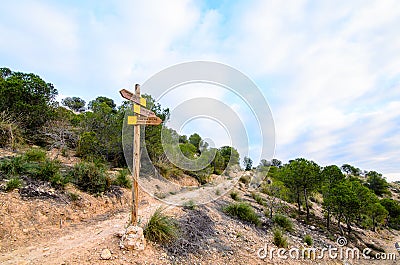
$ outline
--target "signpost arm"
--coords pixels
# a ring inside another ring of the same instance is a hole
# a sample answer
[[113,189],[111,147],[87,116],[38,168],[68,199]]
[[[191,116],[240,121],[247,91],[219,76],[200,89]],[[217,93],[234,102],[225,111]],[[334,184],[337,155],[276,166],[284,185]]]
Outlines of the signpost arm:
[[[133,225],[137,225],[138,209],[138,198],[139,200],[138,191],[138,183],[140,168],[140,125],[134,125],[134,133],[133,154],[132,177],[132,197],[131,220],[131,224]],[[140,85],[136,83],[135,88],[135,92],[136,96],[140,97]]]

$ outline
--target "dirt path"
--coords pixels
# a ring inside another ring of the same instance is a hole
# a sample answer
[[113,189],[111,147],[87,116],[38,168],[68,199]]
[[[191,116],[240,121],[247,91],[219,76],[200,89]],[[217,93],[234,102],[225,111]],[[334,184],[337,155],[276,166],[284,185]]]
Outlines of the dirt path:
[[[119,249],[118,244],[118,239],[115,235],[119,232],[124,231],[129,219],[129,215],[128,211],[113,213],[109,213],[96,216],[88,221],[66,227],[64,231],[54,231],[54,233],[50,238],[33,242],[27,247],[21,247],[9,252],[0,254],[0,264],[8,265],[9,264],[30,264],[34,265],[51,264],[97,264],[101,262],[106,262],[99,259],[102,249],[108,248],[115,253],[117,252],[122,253]],[[138,211],[142,222],[145,223],[151,214],[162,203],[152,200],[151,204],[145,199],[140,202],[146,206]],[[115,263],[106,263],[110,265]],[[123,264],[119,262],[115,264]]]
[[0,258],[0,264],[67,264],[67,261],[71,260],[72,256],[78,252],[87,250],[94,249],[100,245],[104,246],[107,245],[106,239],[112,236],[123,229],[128,219],[128,213],[118,213],[108,219],[104,216],[92,221],[88,224],[80,224],[74,228],[70,228],[64,232],[62,237],[58,238],[52,238],[45,242],[34,242],[31,247],[18,249],[8,253],[3,254]]

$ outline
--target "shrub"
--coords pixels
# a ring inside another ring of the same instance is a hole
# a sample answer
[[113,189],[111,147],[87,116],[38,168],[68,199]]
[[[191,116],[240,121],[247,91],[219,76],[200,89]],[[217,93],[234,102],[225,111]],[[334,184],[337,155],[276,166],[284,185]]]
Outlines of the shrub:
[[117,178],[113,181],[113,185],[115,185],[126,188],[132,188],[132,184],[130,178],[129,179],[130,173],[129,175],[129,170],[125,168],[126,169],[119,170],[118,173]]
[[238,201],[240,201],[240,197],[237,191],[232,191],[230,194],[230,196],[233,200]]
[[188,200],[190,201],[185,202],[183,206],[184,206],[185,209],[194,210],[196,207],[196,205],[194,201],[192,200]]
[[276,214],[272,219],[272,221],[283,229],[287,231],[291,231],[293,229],[293,225],[291,221],[288,217],[284,216],[285,215]]
[[285,186],[283,182],[276,180],[275,179],[272,183],[264,182],[263,181],[260,188],[260,192],[264,193],[270,196],[276,197],[288,202],[293,202],[295,201],[293,196],[292,195],[293,193]]
[[85,158],[89,158],[93,157],[98,158],[96,157],[101,157],[101,154],[99,152],[99,146],[101,146],[95,133],[93,132],[84,132],[84,133],[80,135],[80,138],[78,142],[77,150],[76,155]]
[[287,248],[288,245],[286,237],[284,237],[282,231],[278,229],[275,229],[273,233],[273,243],[279,248]]
[[96,164],[92,162],[81,162],[76,164],[70,173],[70,175],[74,182],[81,190],[94,194],[104,192],[108,188],[110,184],[107,178],[105,170],[105,166],[100,164]]
[[71,192],[70,193],[69,191],[68,196],[71,201],[77,201],[81,199],[79,195],[75,193]]
[[252,223],[256,225],[260,225],[261,223],[259,216],[255,213],[254,209],[249,204],[245,203],[233,203],[224,208],[223,209],[224,212],[230,215],[238,218],[241,220],[246,221]]
[[46,160],[46,153],[44,150],[37,148],[33,148],[29,150],[24,154],[26,161],[33,162],[42,162]]
[[46,181],[50,181],[55,178],[56,175],[61,173],[60,172],[61,164],[58,160],[54,160],[46,159],[44,162],[39,164],[37,170],[34,174],[36,178]]
[[251,193],[253,199],[259,204],[261,205],[265,205],[266,204],[263,198],[258,194],[254,192]]
[[21,181],[18,177],[15,177],[11,179],[7,182],[5,189],[7,191],[11,191],[17,188],[20,188],[22,186],[22,182]]
[[163,199],[167,197],[167,194],[162,192],[156,192],[155,191],[154,196],[159,199]]
[[9,159],[7,159],[3,160],[0,164],[0,171],[8,178],[12,177],[13,176],[24,174],[28,169],[30,165],[27,163],[23,156],[16,156]]
[[297,214],[294,212],[290,213],[289,216],[291,218],[295,218],[293,219],[297,218]]
[[163,213],[163,210],[160,206],[154,213],[144,228],[144,235],[147,240],[158,243],[165,243],[170,241],[174,239],[178,236],[178,228],[177,221],[171,217],[168,216]]
[[306,236],[305,234],[304,240],[304,244],[305,242],[308,246],[312,246],[313,244],[313,240],[311,236],[307,234]]
[[248,175],[242,175],[239,179],[239,181],[247,185],[248,184],[250,183],[251,179],[252,178]]
[[24,142],[23,135],[23,130],[21,124],[14,119],[13,115],[12,115],[6,111],[2,111],[1,113],[0,111],[0,147],[5,147],[9,146],[13,149],[15,149],[17,145],[22,143]]
[[68,147],[63,147],[61,150],[61,155],[64,157],[69,158],[70,156],[69,152]]
[[36,164],[36,165],[29,170],[29,175],[34,178],[37,179],[50,182],[53,186],[60,186],[62,187],[66,185],[69,181],[69,177],[67,176],[63,176],[60,171],[61,167],[61,162],[57,160],[46,159],[44,162]]

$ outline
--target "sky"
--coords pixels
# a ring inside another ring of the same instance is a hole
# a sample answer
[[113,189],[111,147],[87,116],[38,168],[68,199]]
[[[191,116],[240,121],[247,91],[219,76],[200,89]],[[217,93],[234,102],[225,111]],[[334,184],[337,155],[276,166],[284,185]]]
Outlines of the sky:
[[[78,96],[89,101],[100,95],[109,97],[120,103],[119,88],[132,88],[135,83],[141,84],[156,73],[170,66],[183,62],[205,60],[223,63],[238,69],[254,81],[268,102],[274,118],[276,143],[275,157],[285,162],[298,157],[310,158],[322,166],[333,164],[340,165],[347,163],[365,170],[377,170],[389,180],[400,180],[400,0],[311,1],[275,1],[265,0],[243,1],[224,1],[174,0],[169,1],[95,0],[81,1],[61,0],[57,1],[43,0],[33,1],[15,0],[2,3],[0,11],[0,67],[7,67],[15,71],[32,72],[55,85],[59,92],[59,99],[68,96]],[[193,120],[181,132],[190,133],[195,129],[204,137],[214,137],[214,143],[222,145],[227,138],[222,128],[213,130],[217,125],[210,125],[209,121]],[[239,114],[249,132],[256,131],[256,124],[249,122],[244,105],[234,100],[230,104]],[[226,94],[215,89],[198,89],[214,99],[224,100]],[[173,108],[182,93],[159,101],[166,107]],[[250,156],[258,163],[256,156],[257,140],[249,141]]]

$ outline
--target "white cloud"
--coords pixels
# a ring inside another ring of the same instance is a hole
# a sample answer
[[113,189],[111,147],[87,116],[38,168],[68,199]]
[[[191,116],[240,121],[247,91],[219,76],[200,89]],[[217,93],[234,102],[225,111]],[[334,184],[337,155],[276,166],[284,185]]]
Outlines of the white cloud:
[[79,44],[79,40],[77,37],[77,24],[73,17],[59,9],[43,2],[23,1],[17,2],[8,2],[2,3],[0,25],[0,34],[2,37],[0,40],[0,55],[13,62],[19,68],[29,71],[34,70],[41,72],[62,73],[73,74],[76,63],[77,51]]
[[[381,1],[320,1],[311,3],[305,0],[288,2],[278,1],[263,1],[239,2],[217,9],[208,9],[197,2],[188,0],[166,1],[126,1],[96,2],[93,7],[83,3],[78,7],[68,3],[20,1],[3,3],[0,12],[0,34],[5,37],[0,39],[0,56],[9,67],[36,72],[55,84],[64,94],[80,96],[88,101],[100,94],[116,98],[118,89],[129,84],[142,83],[153,74],[173,64],[190,60],[216,60],[233,65],[255,80],[271,103],[276,124],[277,156],[284,160],[298,156],[310,157],[321,163],[353,163],[366,168],[372,165],[383,172],[399,172],[399,155],[400,85],[400,2],[395,0]],[[163,103],[167,108],[191,97],[210,96],[222,101],[227,95],[214,90],[198,90],[194,89],[171,94]],[[246,121],[250,118],[239,106],[232,104],[232,108],[241,113],[241,119]],[[257,130],[256,126],[249,124],[247,130]],[[251,151],[257,146],[251,143]]]

